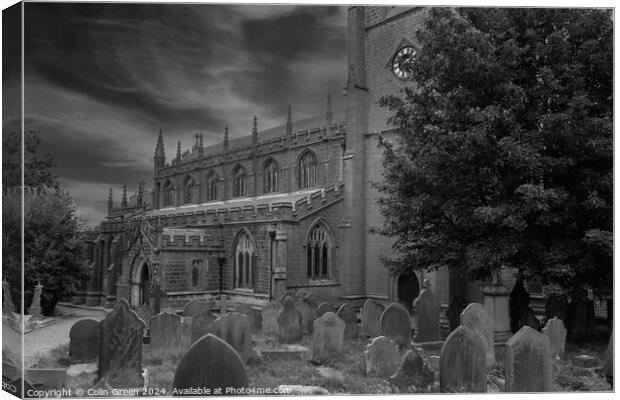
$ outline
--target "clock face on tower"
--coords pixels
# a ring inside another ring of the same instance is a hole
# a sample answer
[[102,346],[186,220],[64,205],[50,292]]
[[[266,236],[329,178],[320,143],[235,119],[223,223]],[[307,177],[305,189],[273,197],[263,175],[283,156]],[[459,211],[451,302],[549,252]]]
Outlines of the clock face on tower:
[[410,80],[413,74],[413,61],[415,56],[417,52],[412,46],[407,46],[400,49],[394,56],[392,62],[392,70],[395,75],[400,79],[405,80]]

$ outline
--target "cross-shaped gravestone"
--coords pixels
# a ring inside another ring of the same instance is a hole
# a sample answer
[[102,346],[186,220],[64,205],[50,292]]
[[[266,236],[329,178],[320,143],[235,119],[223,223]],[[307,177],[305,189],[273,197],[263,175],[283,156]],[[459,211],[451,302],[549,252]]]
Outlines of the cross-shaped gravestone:
[[547,322],[541,332],[548,337],[550,342],[551,350],[551,355],[554,360],[558,359],[563,358],[564,354],[567,332],[561,319],[555,317],[547,321]]
[[339,308],[336,314],[339,317],[345,322],[345,339],[353,339],[358,338],[359,334],[356,315],[352,308],[346,303]]
[[223,392],[227,388],[239,389],[248,387],[248,377],[242,360],[238,353],[227,343],[222,339],[211,334],[208,334],[195,343],[183,357],[177,367],[174,376],[172,387],[176,391],[175,395],[195,396],[198,389],[203,391],[199,396],[215,395],[224,395],[226,392],[216,393],[219,387]]
[[441,392],[456,392],[460,393],[483,392],[487,392],[486,381],[486,367],[487,369],[485,346],[480,336],[468,327],[461,325],[450,333],[443,345],[440,354],[439,369],[440,367],[440,388]]
[[547,392],[552,390],[552,370],[551,349],[549,338],[541,333],[525,325],[505,343],[505,392]]
[[463,311],[460,316],[460,323],[474,331],[482,340],[485,348],[487,367],[491,367],[495,364],[494,347],[493,322],[491,318],[488,314],[485,307],[481,304],[477,303],[470,303]]
[[392,303],[382,313],[380,320],[380,331],[381,335],[393,340],[397,344],[400,346],[409,346],[411,342],[411,323],[410,316],[406,308],[402,305],[398,303]]
[[98,326],[100,342],[99,346],[98,379],[104,379],[113,387],[134,388],[143,386],[142,369],[141,363],[142,359],[142,341],[146,325],[130,307],[125,299],[120,299],[115,307]]
[[364,353],[366,365],[366,374],[369,376],[389,377],[397,371],[401,361],[400,353],[397,345],[391,340],[383,336],[378,336],[373,339]]
[[439,302],[435,295],[431,289],[428,279],[425,283],[426,287],[422,290],[417,298],[413,302],[413,307],[417,322],[417,330],[415,338],[415,342],[426,342],[441,340],[439,326],[439,317],[440,307]]
[[329,312],[316,319],[313,325],[313,336],[311,350],[311,360],[316,363],[321,363],[336,357],[344,352],[344,340],[345,322],[332,312]]
[[277,318],[278,326],[279,326],[278,335],[280,339],[287,343],[293,343],[299,341],[302,336],[302,330],[301,313],[296,309],[294,301],[292,297],[289,296],[284,298],[282,306]]
[[96,320],[90,319],[82,319],[74,324],[71,328],[69,334],[70,343],[69,346],[69,356],[72,361],[87,361],[96,359],[98,355],[99,338],[98,323]]
[[380,335],[380,320],[381,314],[385,308],[380,304],[369,298],[364,304],[361,310],[361,332],[362,336],[373,337]]
[[279,314],[282,309],[282,303],[274,301],[269,303],[263,307],[261,312],[262,316],[262,330],[264,333],[275,334],[277,335],[279,332],[279,326],[277,320]]
[[152,317],[149,321],[150,342],[151,348],[151,355],[156,358],[162,359],[175,358],[182,355],[187,345],[183,329],[183,322],[181,317],[175,314],[166,312]]

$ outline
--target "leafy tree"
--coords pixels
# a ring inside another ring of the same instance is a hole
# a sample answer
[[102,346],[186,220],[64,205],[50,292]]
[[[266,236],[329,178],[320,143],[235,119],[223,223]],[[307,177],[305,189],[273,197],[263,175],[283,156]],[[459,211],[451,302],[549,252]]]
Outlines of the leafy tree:
[[382,104],[395,112],[390,122],[398,128],[397,140],[379,140],[385,155],[385,181],[378,185],[383,194],[379,204],[387,222],[379,232],[397,239],[393,248],[402,258],[390,266],[394,269],[456,267],[466,266],[474,277],[488,277],[503,265],[517,267],[526,275],[541,274],[549,291],[564,291],[579,297],[588,286],[600,292],[610,292],[612,287],[613,203],[612,87],[613,68],[613,25],[610,12],[604,10],[548,9],[432,8],[423,29],[418,32],[421,50],[412,64],[414,84],[403,96],[382,98]]
[[[84,264],[83,243],[81,236],[81,223],[77,217],[74,204],[68,193],[59,188],[53,179],[51,169],[54,164],[49,156],[44,162],[36,157],[40,141],[34,132],[24,136],[26,153],[25,167],[26,185],[21,187],[20,166],[14,159],[3,160],[3,198],[2,205],[3,255],[3,276],[9,281],[16,306],[21,306],[22,270],[22,222],[23,226],[24,257],[23,262],[23,283],[25,302],[25,307],[29,307],[35,285],[40,281],[44,286],[41,301],[42,311],[46,314],[50,314],[60,298],[73,292],[81,281],[85,279],[87,270]],[[19,150],[21,140],[19,136],[11,134],[3,137],[3,145],[16,146]],[[7,166],[16,171],[6,171]]]
[[[52,172],[55,165],[53,158],[49,155],[41,155],[39,151],[41,140],[36,132],[32,131],[27,131],[24,136],[24,184],[27,186],[35,186],[44,185],[57,188],[58,184]],[[21,185],[22,155],[22,139],[21,132],[10,132],[3,135],[3,160],[2,167],[3,187],[13,187]]]

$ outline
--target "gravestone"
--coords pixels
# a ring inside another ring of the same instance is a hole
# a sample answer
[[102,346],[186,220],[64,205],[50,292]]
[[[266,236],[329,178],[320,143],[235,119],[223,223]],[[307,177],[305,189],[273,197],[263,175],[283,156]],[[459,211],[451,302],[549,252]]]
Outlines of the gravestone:
[[460,323],[460,317],[467,304],[463,300],[458,298],[459,297],[454,296],[447,310],[446,311],[446,315],[448,319],[449,327],[450,332],[457,328]]
[[211,328],[214,334],[224,340],[234,348],[244,362],[246,362],[252,355],[251,335],[250,320],[248,316],[240,313],[233,312],[222,315],[215,320]]
[[540,331],[540,322],[536,316],[534,312],[530,307],[526,307],[519,321],[519,325],[520,327],[524,326],[528,326],[538,331]]
[[548,297],[545,304],[545,311],[546,319],[549,320],[555,317],[559,318],[563,323],[565,327],[568,327],[568,313],[569,305],[567,301],[565,296],[554,294]]
[[552,390],[552,369],[551,350],[549,340],[546,336],[527,326],[524,326],[505,343],[505,392],[547,392]]
[[9,284],[7,280],[3,280],[2,284],[3,296],[3,300],[2,307],[3,313],[6,313],[11,314],[15,312],[15,307],[13,302]]
[[43,288],[43,285],[39,282],[35,287],[31,305],[28,311],[32,319],[38,319],[42,317],[41,311],[40,300]]
[[201,313],[195,316],[191,319],[191,343],[194,343],[200,339],[200,338],[208,333],[212,333],[211,329],[214,322],[215,322],[216,318],[208,308],[204,308]]
[[568,330],[573,340],[580,340],[586,337],[593,329],[593,325],[591,316],[593,313],[593,304],[584,300],[578,299],[573,299],[569,306],[569,326]]
[[130,307],[125,299],[121,299],[117,303],[113,311],[108,314],[98,325],[99,337],[98,370],[98,380],[104,379],[113,387],[134,388],[143,386],[142,369],[141,363],[142,359],[142,341],[146,325]]
[[551,350],[551,355],[554,360],[557,359],[563,358],[564,354],[566,341],[567,331],[564,326],[562,320],[557,317],[553,317],[552,319],[548,320],[545,326],[542,330],[542,333],[548,337],[550,342]]
[[153,309],[146,303],[136,307],[135,311],[139,318],[141,318],[147,325],[152,315],[153,317]]
[[493,324],[492,318],[488,314],[485,307],[481,304],[477,303],[470,303],[463,311],[460,316],[460,323],[473,331],[481,338],[484,345],[486,356],[486,362],[488,368],[495,364],[494,345]]
[[195,300],[192,300],[186,304],[183,310],[183,316],[186,317],[193,317],[199,314],[203,311],[204,308],[206,308],[205,303],[198,299],[193,299]]
[[392,340],[399,346],[409,346],[411,342],[411,322],[409,313],[404,306],[398,303],[391,303],[383,312],[380,319],[380,334]]
[[296,308],[301,314],[302,320],[301,318],[302,324],[302,330],[304,334],[312,334],[313,327],[313,323],[318,317],[317,313],[315,309],[309,302],[305,301],[301,301],[296,303]]
[[605,356],[605,363],[603,367],[603,374],[613,390],[614,360],[614,342],[613,329],[612,327],[611,334]]
[[300,312],[295,307],[294,299],[290,296],[286,296],[283,301],[282,308],[279,313],[277,319],[279,329],[278,332],[280,339],[287,343],[293,343],[299,341],[302,337],[302,317]]
[[367,299],[362,308],[360,313],[361,319],[361,335],[368,337],[375,337],[380,335],[380,318],[384,308],[382,305],[376,302],[371,299]]
[[437,341],[441,339],[439,325],[439,321],[440,305],[438,300],[431,288],[430,283],[428,280],[424,282],[426,287],[422,290],[417,298],[413,302],[414,315],[416,316],[417,324],[417,331],[415,337],[415,342],[426,342]]
[[529,294],[523,285],[523,277],[519,275],[509,296],[509,313],[511,330],[514,334],[519,330],[521,317],[528,306],[529,306],[530,298]]
[[262,308],[261,315],[262,313],[262,329],[264,333],[277,334],[279,333],[279,326],[277,320],[279,314],[282,309],[282,304],[279,302],[270,302]]
[[285,300],[290,298],[291,299],[295,302],[295,300],[293,296],[287,291],[288,292],[283,293],[279,300],[280,303],[283,304],[284,304]]
[[87,361],[96,359],[98,355],[99,335],[98,327],[99,323],[93,319],[82,319],[74,324],[71,328],[69,334],[70,343],[69,346],[69,356],[72,361]]
[[260,332],[262,328],[262,317],[261,312],[255,309],[248,304],[244,303],[240,303],[235,307],[234,312],[240,313],[245,315],[249,317],[251,330],[253,333]]
[[369,376],[373,376],[388,377],[392,375],[397,371],[401,361],[400,353],[397,345],[391,340],[383,336],[378,336],[373,339],[364,353],[366,366],[366,374]]
[[182,355],[187,345],[183,330],[183,322],[181,316],[166,312],[151,317],[149,321],[150,342],[151,348],[151,355],[156,358],[162,359],[166,359],[170,357],[178,357]]
[[487,369],[485,345],[479,334],[466,326],[461,325],[449,334],[441,349],[439,361],[440,377],[440,391],[446,393],[460,393],[483,392],[487,392],[486,379],[486,373]]
[[337,309],[332,303],[328,302],[323,302],[316,308],[317,316],[319,317],[323,315],[328,312],[332,312],[336,313]]
[[345,322],[332,312],[328,312],[315,320],[313,324],[313,336],[311,348],[311,360],[316,363],[321,363],[336,357],[344,352],[344,340]]
[[358,338],[359,334],[356,315],[352,308],[346,303],[339,308],[336,314],[341,319],[345,322],[345,339],[353,339]]
[[[181,395],[186,396],[197,395],[204,396],[217,394],[218,388],[243,388],[248,387],[248,377],[242,359],[230,345],[220,338],[209,333],[191,346],[191,347],[178,364],[174,376],[172,387]],[[201,389],[203,393],[194,393],[195,389]],[[219,395],[227,394],[224,392]]]
[[398,393],[419,392],[423,391],[434,382],[434,374],[425,364],[420,354],[415,349],[409,349],[404,355],[400,364],[398,371],[389,378],[388,381],[394,392]]

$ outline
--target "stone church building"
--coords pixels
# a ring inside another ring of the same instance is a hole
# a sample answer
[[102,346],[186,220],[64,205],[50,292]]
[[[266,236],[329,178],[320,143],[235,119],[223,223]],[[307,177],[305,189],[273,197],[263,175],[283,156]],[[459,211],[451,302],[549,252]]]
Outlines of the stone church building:
[[92,235],[89,245],[93,274],[74,300],[91,305],[112,306],[119,298],[125,298],[134,306],[153,302],[156,292],[162,293],[162,307],[179,310],[191,299],[223,294],[233,301],[259,305],[278,298],[286,291],[308,293],[316,304],[323,301],[348,302],[359,307],[368,297],[385,303],[396,300],[410,308],[425,278],[430,280],[444,307],[457,295],[480,301],[478,292],[470,290],[459,272],[417,272],[393,277],[380,259],[393,256],[391,239],[370,233],[369,228],[383,225],[377,204],[379,194],[371,183],[382,180],[382,152],[377,145],[377,134],[390,135],[392,128],[386,123],[391,113],[377,104],[382,96],[398,93],[412,82],[407,62],[419,50],[415,34],[425,17],[426,9],[417,7],[356,7],[348,8],[348,80],[346,84],[346,110],[332,110],[329,96],[324,110],[317,110],[318,117],[296,121],[290,108],[281,126],[259,131],[255,116],[252,132],[247,136],[231,139],[226,127],[221,144],[205,147],[199,134],[190,150],[182,151],[180,143],[173,158],[166,155],[161,131],[154,151],[152,197],[147,194],[142,183],[137,194],[129,200],[124,192],[121,205],[116,207],[110,194],[108,215]]

